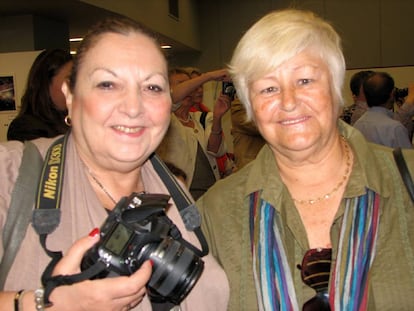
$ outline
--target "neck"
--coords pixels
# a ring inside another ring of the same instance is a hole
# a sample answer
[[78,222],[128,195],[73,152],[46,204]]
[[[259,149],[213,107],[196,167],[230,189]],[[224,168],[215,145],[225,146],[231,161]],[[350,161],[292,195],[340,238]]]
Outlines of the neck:
[[84,162],[86,173],[87,171],[87,176],[94,190],[102,204],[105,208],[111,210],[122,197],[130,195],[133,192],[143,192],[145,189],[142,181],[141,174],[139,169],[128,173],[116,172],[98,168],[96,165],[91,167]]
[[183,105],[173,113],[179,118],[184,119],[188,118],[189,114],[189,111],[190,107],[185,107],[187,106]]
[[352,152],[350,147],[344,139],[340,138],[334,143],[333,148],[318,160],[312,163],[307,163],[303,165],[299,165],[295,164],[285,165],[278,163],[282,179],[286,185],[293,199],[297,203],[304,204],[306,203],[313,204],[317,201],[328,200],[340,190],[344,188],[349,177],[352,166]]

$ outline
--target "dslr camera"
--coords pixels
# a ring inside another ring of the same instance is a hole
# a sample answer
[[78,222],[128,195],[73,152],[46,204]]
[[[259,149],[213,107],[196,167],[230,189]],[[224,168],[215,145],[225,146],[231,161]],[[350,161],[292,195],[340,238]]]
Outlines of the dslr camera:
[[194,252],[191,244],[181,238],[181,234],[178,229],[165,213],[170,196],[161,194],[134,193],[121,199],[110,213],[101,227],[100,241],[85,254],[81,264],[81,269],[85,270],[93,266],[98,262],[102,263],[105,269],[93,278],[103,278],[114,275],[132,275],[146,260],[151,259],[153,263],[153,271],[147,286],[149,298],[156,302],[163,302],[168,301],[178,305],[184,299],[194,286],[201,275],[204,267],[204,262]]
[[408,88],[397,88],[397,86],[394,90],[394,97],[396,101],[401,100],[403,100],[407,95],[408,97]]
[[222,84],[222,94],[226,95],[230,97],[232,101],[234,100],[236,92],[236,90],[233,83],[231,82],[227,82],[223,81]]

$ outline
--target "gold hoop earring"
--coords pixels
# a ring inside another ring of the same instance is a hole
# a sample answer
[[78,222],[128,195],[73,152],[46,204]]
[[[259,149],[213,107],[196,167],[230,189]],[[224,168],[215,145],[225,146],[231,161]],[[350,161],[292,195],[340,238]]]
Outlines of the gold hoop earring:
[[64,121],[66,125],[70,127],[72,124],[71,118],[68,114],[66,117],[65,115]]

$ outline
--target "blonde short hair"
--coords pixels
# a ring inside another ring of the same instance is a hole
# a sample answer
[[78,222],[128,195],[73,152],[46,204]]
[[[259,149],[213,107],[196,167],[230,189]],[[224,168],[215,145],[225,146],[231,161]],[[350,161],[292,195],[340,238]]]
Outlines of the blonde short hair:
[[345,62],[342,50],[340,37],[330,24],[311,12],[294,9],[285,9],[267,14],[252,26],[244,35],[239,42],[235,50],[229,66],[229,71],[232,76],[239,98],[246,108],[248,120],[254,119],[249,98],[249,85],[254,81],[273,71],[284,62],[306,50],[316,51],[326,63],[330,73],[333,90],[332,96],[338,105],[343,105],[342,89],[345,72]]

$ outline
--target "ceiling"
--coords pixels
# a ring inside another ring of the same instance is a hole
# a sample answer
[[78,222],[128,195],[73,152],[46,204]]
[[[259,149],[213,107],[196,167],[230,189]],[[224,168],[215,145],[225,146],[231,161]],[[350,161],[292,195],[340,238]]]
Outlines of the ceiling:
[[[26,15],[26,14],[42,16],[67,22],[69,29],[70,37],[83,37],[89,27],[96,22],[106,17],[120,15],[113,12],[87,4],[81,1],[71,0],[16,0],[8,1],[2,0],[0,3],[0,16]],[[173,47],[171,53],[192,51],[191,49],[180,43],[168,37],[158,34],[162,44],[168,44]],[[71,43],[71,49],[76,49],[77,43]]]

